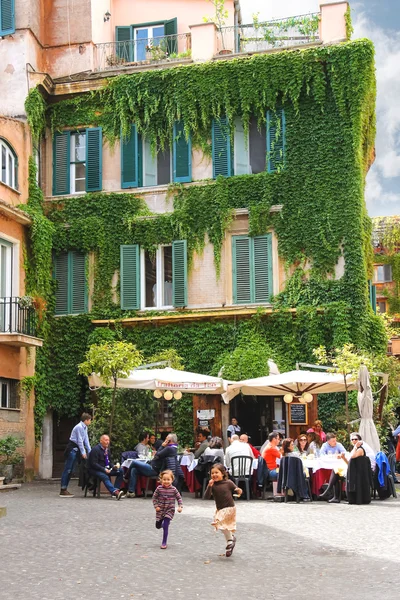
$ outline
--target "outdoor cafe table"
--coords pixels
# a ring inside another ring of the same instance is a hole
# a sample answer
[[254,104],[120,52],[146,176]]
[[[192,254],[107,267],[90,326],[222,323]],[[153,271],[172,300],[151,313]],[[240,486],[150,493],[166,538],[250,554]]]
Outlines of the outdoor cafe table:
[[312,494],[318,496],[320,492],[319,491],[321,487],[324,483],[328,483],[332,472],[332,470],[342,469],[344,474],[347,472],[347,463],[342,459],[338,459],[336,455],[327,455],[318,458],[310,459],[308,456],[304,461],[304,465],[312,472],[311,481],[311,486]]
[[[145,475],[138,474],[137,479],[135,492],[137,496],[142,496],[146,487],[146,480],[148,479]],[[123,468],[129,469],[130,464],[131,464],[133,459],[126,459],[121,465],[122,469]],[[150,483],[150,488],[154,492],[156,480],[152,480]],[[150,462],[150,460],[144,459],[134,459],[144,463]]]
[[[188,488],[189,492],[194,493],[202,489],[195,475],[194,470],[198,463],[198,459],[194,459],[194,454],[187,454],[182,457],[180,464],[183,472],[186,485]],[[252,473],[257,470],[258,463],[257,459],[253,459]]]

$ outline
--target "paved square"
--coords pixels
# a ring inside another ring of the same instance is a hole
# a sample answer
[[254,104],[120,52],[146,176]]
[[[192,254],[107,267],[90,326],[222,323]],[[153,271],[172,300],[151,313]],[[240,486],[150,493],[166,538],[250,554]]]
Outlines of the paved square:
[[238,501],[238,526],[236,550],[230,559],[218,555],[224,551],[224,538],[220,533],[215,534],[210,526],[215,503],[196,499],[184,494],[184,512],[176,515],[171,525],[168,550],[160,550],[161,532],[155,529],[153,505],[150,498],[125,499],[118,502],[108,497],[85,499],[74,481],[69,489],[77,494],[73,499],[58,498],[59,484],[39,482],[25,485],[19,490],[0,494],[0,504],[7,507],[7,517],[0,519],[0,564],[1,600],[80,600],[148,598],[152,600],[179,598],[194,600],[201,598],[224,600],[239,598],[254,600],[291,598],[298,600],[325,598],[374,600],[381,596],[388,600],[398,598],[400,559],[398,540],[400,529],[400,500],[375,501],[369,506],[330,505],[320,502],[304,504],[277,504],[265,501]]

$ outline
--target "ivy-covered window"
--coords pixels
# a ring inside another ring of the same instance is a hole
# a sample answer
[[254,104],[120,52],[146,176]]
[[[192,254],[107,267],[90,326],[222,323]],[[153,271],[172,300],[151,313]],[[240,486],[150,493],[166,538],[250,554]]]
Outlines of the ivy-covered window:
[[86,257],[83,253],[73,250],[61,253],[55,256],[54,265],[54,277],[56,281],[56,291],[55,296],[56,300],[55,315],[78,314],[87,312],[87,293],[86,270]]
[[368,285],[370,304],[372,309],[375,314],[376,312],[377,306],[377,302],[376,287],[372,282],[371,280],[368,280]]
[[4,36],[9,35],[15,33],[15,0],[0,0],[0,36]]
[[128,138],[122,139],[121,148],[121,188],[148,187],[168,184],[172,181],[181,183],[190,182],[192,178],[191,139],[186,139],[182,121],[177,121],[174,125],[172,151],[168,148],[153,155],[149,142],[137,133],[136,125],[132,125]]
[[279,109],[275,112],[267,110],[266,119],[266,126],[258,123],[255,117],[250,117],[248,130],[246,133],[241,119],[237,117],[234,121],[232,130],[233,134],[233,143],[231,143],[231,131],[226,116],[212,122],[212,134],[213,177],[220,175],[226,176],[261,173],[265,171],[272,172],[279,171],[284,167],[285,155],[285,118],[283,109]]
[[53,195],[62,195],[98,191],[102,190],[102,128],[89,128],[81,131],[65,131],[56,133],[53,142]]
[[388,264],[383,264],[385,265],[378,265],[374,266],[374,283],[380,283],[391,282],[392,280],[392,265]]
[[140,249],[139,245],[127,245],[121,246],[121,308],[135,310],[149,308],[167,309],[173,307],[183,307],[187,305],[187,245],[186,240],[173,241],[172,246],[159,246],[154,254],[144,249]]
[[233,236],[232,241],[233,290],[233,304],[260,303],[266,303],[270,302],[273,287],[272,262],[272,238],[270,233],[266,235],[251,237],[242,235],[240,236]]
[[[115,38],[116,40],[116,54],[119,59],[127,62],[138,61],[145,61],[149,55],[155,58],[165,58],[171,54],[178,52],[177,43],[177,18],[144,24],[135,24],[128,26],[117,26]],[[150,51],[159,47],[159,50]]]

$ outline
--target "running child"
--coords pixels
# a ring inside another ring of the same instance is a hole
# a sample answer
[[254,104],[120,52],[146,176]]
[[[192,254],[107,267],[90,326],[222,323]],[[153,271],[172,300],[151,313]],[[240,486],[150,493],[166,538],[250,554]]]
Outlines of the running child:
[[211,479],[206,490],[204,497],[208,500],[212,495],[216,503],[216,510],[212,526],[217,530],[222,530],[227,543],[226,548],[226,557],[231,557],[236,541],[234,533],[236,532],[236,509],[233,498],[233,492],[239,496],[242,494],[242,490],[236,486],[232,481],[228,479],[228,474],[223,465],[217,464],[211,468]]
[[160,480],[161,484],[156,489],[153,495],[153,502],[156,512],[156,528],[159,529],[163,528],[163,537],[161,547],[161,549],[167,549],[167,544],[168,532],[170,523],[174,516],[175,512],[175,502],[178,501],[178,513],[182,512],[183,505],[182,502],[182,498],[179,492],[172,484],[174,480],[174,473],[170,470],[163,470],[160,475]]

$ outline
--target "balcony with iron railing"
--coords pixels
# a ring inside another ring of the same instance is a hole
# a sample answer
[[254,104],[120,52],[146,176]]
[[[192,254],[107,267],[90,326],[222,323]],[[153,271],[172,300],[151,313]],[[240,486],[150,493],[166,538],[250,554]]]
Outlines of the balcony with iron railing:
[[0,344],[4,344],[18,346],[41,346],[43,341],[36,337],[37,333],[37,329],[38,317],[36,309],[31,298],[26,296],[24,297],[0,297]]
[[95,71],[101,71],[114,70],[122,67],[131,66],[140,66],[151,65],[157,63],[174,63],[191,60],[191,33],[184,33],[144,39],[102,43],[95,46]]
[[278,48],[285,48],[299,46],[320,41],[319,31],[320,13],[309,13],[311,14],[291,17],[280,20],[273,20],[266,22],[258,22],[256,19],[253,24],[227,27],[221,27],[217,33],[217,50],[219,54],[242,53],[255,53]]

